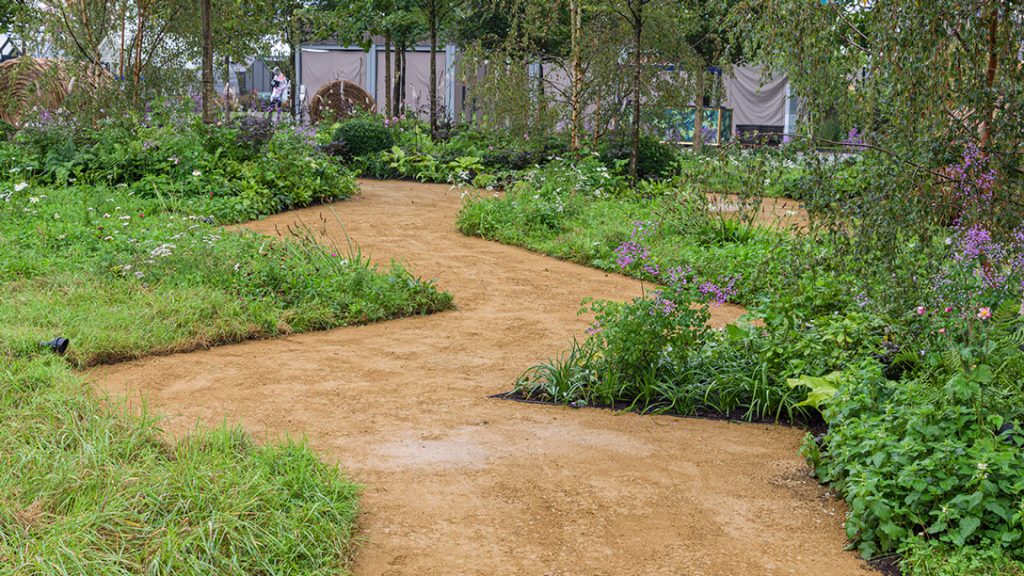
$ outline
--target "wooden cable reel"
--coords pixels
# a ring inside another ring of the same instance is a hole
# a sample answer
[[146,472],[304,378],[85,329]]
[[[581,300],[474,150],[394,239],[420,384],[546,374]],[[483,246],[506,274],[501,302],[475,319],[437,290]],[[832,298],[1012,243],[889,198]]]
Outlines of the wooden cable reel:
[[74,90],[84,88],[91,91],[98,90],[112,78],[109,72],[96,65],[60,60],[42,58],[20,57],[0,63],[0,90],[4,97],[4,102],[0,104],[0,120],[17,126],[25,113],[34,108],[51,111],[59,109],[66,98]]
[[360,109],[367,112],[372,112],[375,106],[375,101],[368,93],[355,83],[345,80],[337,80],[327,83],[320,87],[311,100],[309,113],[312,123],[318,123],[328,110],[332,111],[336,118],[343,118],[352,114],[355,110]]

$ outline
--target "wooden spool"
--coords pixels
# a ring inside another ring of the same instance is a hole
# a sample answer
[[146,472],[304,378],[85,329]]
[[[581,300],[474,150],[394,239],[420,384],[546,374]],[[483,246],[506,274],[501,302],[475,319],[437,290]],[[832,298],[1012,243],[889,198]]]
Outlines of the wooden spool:
[[42,58],[20,57],[0,63],[0,91],[4,101],[0,103],[0,119],[16,126],[25,113],[33,108],[51,111],[57,110],[73,90],[86,89],[94,92],[111,79],[110,73],[98,66],[60,60]]
[[319,122],[327,110],[333,111],[336,118],[343,118],[348,116],[358,109],[368,112],[372,112],[375,106],[375,101],[366,91],[356,84],[346,80],[337,80],[327,83],[320,87],[312,98],[310,105],[310,120],[314,123]]

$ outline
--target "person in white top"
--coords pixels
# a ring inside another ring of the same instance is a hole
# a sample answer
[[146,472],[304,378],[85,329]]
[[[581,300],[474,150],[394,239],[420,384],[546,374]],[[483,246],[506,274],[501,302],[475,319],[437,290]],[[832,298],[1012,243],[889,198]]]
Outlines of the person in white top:
[[274,67],[274,76],[271,82],[271,89],[270,112],[280,112],[283,103],[287,97],[288,92],[289,82],[283,71],[279,67]]

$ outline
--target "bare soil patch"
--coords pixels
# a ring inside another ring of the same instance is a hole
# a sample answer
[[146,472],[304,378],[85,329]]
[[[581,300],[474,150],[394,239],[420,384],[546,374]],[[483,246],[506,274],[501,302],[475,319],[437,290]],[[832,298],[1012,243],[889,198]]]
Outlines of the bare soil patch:
[[[365,540],[357,555],[357,575],[812,575],[823,576],[869,574],[869,567],[844,548],[843,507],[810,477],[796,450],[803,433],[795,428],[585,410],[502,401],[488,397],[507,390],[523,369],[564,349],[588,324],[575,313],[583,296],[626,299],[641,292],[635,280],[459,234],[453,225],[461,195],[445,186],[366,181],[362,196],[342,203],[296,211],[249,225],[270,235],[299,220],[318,227],[324,214],[326,232],[343,244],[344,236],[329,210],[337,210],[350,236],[378,262],[401,258],[415,274],[437,279],[441,288],[453,291],[459,309],[441,314],[247,343],[96,368],[90,378],[101,389],[144,399],[167,416],[163,426],[172,434],[188,433],[199,423],[238,422],[260,437],[306,436],[322,457],[338,463],[366,488],[361,526]],[[725,306],[714,310],[712,322],[718,327],[736,319],[743,309]]]
[[756,225],[799,231],[805,231],[809,225],[809,216],[799,201],[787,198],[766,197],[754,199],[742,199],[738,195],[708,194],[709,210],[712,214],[721,214],[731,218],[738,218],[741,213],[748,213],[757,207],[757,213],[753,215],[753,221]]

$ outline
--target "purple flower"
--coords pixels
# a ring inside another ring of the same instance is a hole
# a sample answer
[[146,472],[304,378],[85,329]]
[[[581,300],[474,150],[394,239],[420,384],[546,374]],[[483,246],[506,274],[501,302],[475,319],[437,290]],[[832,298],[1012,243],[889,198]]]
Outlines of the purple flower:
[[692,268],[688,266],[684,269],[683,267],[677,267],[669,268],[666,272],[666,276],[668,283],[674,287],[680,287],[685,286],[689,283],[689,278],[692,274]]
[[868,296],[863,292],[859,292],[854,298],[855,301],[860,308],[865,308],[870,304],[870,300]]
[[859,132],[856,127],[850,129],[847,138],[843,142],[844,146],[850,149],[857,149],[863,145],[863,140]]
[[719,305],[726,303],[732,297],[736,294],[735,285],[737,278],[730,278],[725,286],[720,286],[714,282],[708,281],[703,282],[698,288],[699,292],[705,296],[710,297],[713,302]]
[[660,313],[663,316],[669,316],[673,314],[677,308],[677,304],[673,301],[667,298],[660,292],[657,292],[653,301],[653,306],[650,311],[650,314]]
[[617,258],[616,262],[621,269],[626,269],[635,262],[646,260],[650,254],[648,249],[635,241],[627,241],[620,245],[616,250]]
[[[644,221],[636,221],[631,235],[631,239],[621,244],[616,250],[618,266],[622,269],[626,269],[636,262],[644,262],[650,255],[650,250],[643,244],[648,236],[653,232],[656,227],[655,223]],[[651,274],[657,276],[657,272],[652,272],[648,269]],[[655,265],[653,270],[658,270]]]
[[962,233],[958,247],[958,251],[953,256],[955,260],[960,261],[976,259],[986,254],[997,250],[998,245],[993,242],[990,232],[983,226],[979,224],[975,224]]

